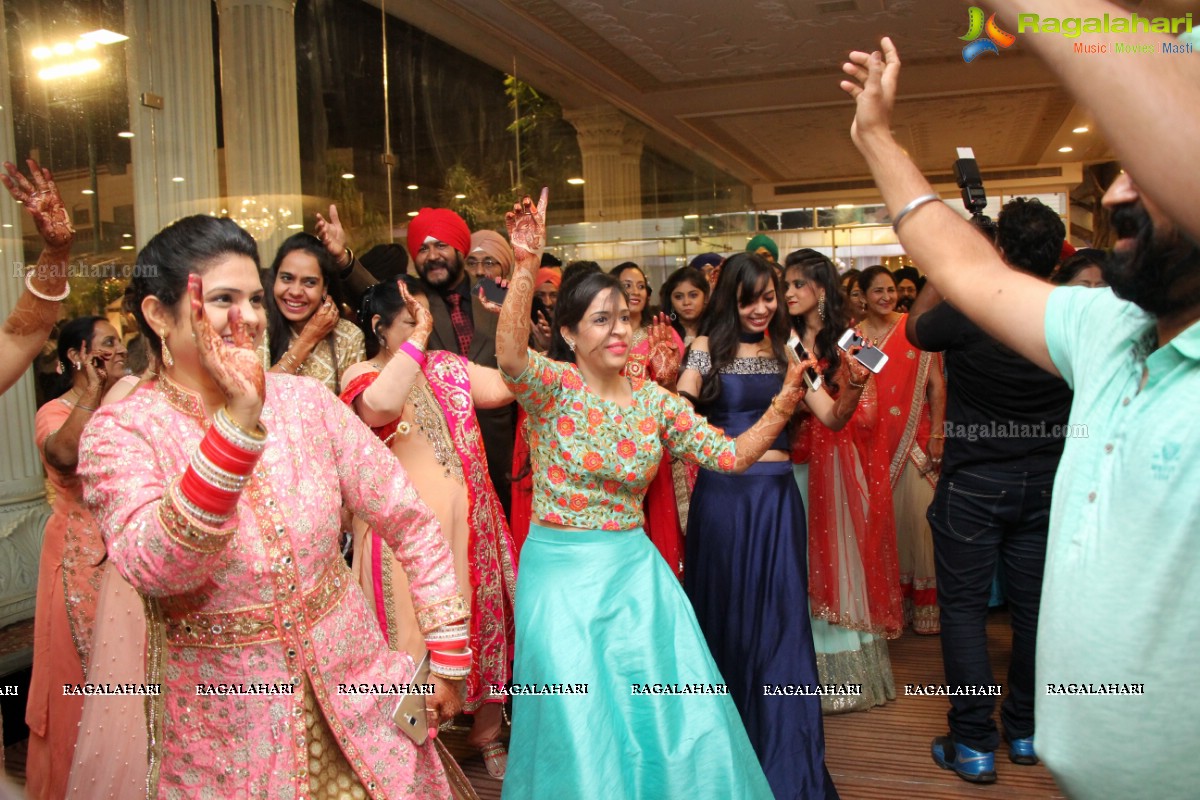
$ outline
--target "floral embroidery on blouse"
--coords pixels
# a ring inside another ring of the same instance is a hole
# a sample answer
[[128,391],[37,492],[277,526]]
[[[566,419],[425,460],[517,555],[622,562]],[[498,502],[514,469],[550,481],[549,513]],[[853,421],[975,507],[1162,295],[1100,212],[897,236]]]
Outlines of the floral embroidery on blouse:
[[553,361],[530,350],[526,370],[517,378],[501,374],[529,416],[529,441],[534,479],[533,510],[536,519],[585,529],[628,530],[642,525],[642,500],[647,487],[658,470],[664,447],[674,456],[715,471],[732,472],[736,457],[736,444],[693,411],[687,402],[650,381],[633,383],[633,404],[626,408],[597,397],[586,387],[576,365]]

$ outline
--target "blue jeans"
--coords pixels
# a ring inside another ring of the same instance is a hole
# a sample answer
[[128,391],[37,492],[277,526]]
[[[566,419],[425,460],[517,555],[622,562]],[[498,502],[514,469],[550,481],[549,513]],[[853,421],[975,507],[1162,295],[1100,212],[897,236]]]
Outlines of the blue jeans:
[[[1008,739],[1028,737],[1034,734],[1034,672],[1036,636],[1054,472],[1003,472],[976,465],[941,477],[927,516],[932,529],[941,620],[941,639],[945,676],[948,687],[992,686],[993,675],[987,649],[986,624],[990,592],[998,556],[1003,562],[1012,631],[1012,647],[1006,694],[1000,715]],[[986,753],[996,750],[1000,740],[993,718],[996,697],[986,695],[950,697],[949,729],[957,742]]]

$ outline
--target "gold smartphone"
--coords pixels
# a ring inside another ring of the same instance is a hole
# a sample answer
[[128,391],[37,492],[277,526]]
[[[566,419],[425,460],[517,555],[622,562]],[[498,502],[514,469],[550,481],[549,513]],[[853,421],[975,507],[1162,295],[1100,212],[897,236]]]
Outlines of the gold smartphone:
[[410,682],[410,690],[399,702],[393,714],[393,719],[403,732],[418,745],[423,745],[428,737],[429,723],[426,708],[427,696],[420,693],[417,687],[422,687],[430,682],[430,657],[427,651]]

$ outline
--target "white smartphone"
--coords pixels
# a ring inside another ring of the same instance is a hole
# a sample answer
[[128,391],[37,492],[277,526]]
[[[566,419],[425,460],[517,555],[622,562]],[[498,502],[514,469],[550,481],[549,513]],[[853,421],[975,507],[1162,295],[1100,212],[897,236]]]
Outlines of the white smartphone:
[[853,329],[848,329],[838,341],[838,346],[844,353],[854,346],[862,348],[852,356],[861,364],[873,373],[878,374],[887,362],[889,357],[882,351],[867,342]]
[[417,692],[415,688],[429,683],[430,667],[430,657],[428,651],[418,666],[410,682],[411,691],[401,699],[394,712],[393,719],[403,732],[417,745],[423,745],[428,737],[429,724],[426,709],[426,696]]

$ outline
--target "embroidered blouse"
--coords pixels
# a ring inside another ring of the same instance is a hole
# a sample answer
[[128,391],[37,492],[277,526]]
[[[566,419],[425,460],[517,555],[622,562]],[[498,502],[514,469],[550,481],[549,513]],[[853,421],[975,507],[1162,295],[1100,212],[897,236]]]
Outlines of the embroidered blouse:
[[586,529],[627,530],[643,525],[642,499],[659,466],[664,448],[673,455],[712,470],[732,472],[736,458],[736,444],[692,410],[687,402],[651,381],[631,380],[634,401],[628,408],[598,397],[586,386],[576,365],[555,361],[530,350],[526,370],[516,378],[504,375],[505,381],[529,416],[529,442],[534,479],[533,502],[534,517],[548,522]]
[[[334,328],[332,348],[328,335],[316,345],[295,374],[320,380],[332,393],[339,394],[341,377],[349,368],[365,359],[365,346],[363,333],[354,323],[340,318]],[[269,336],[264,334],[257,350],[267,371],[271,369]]]

